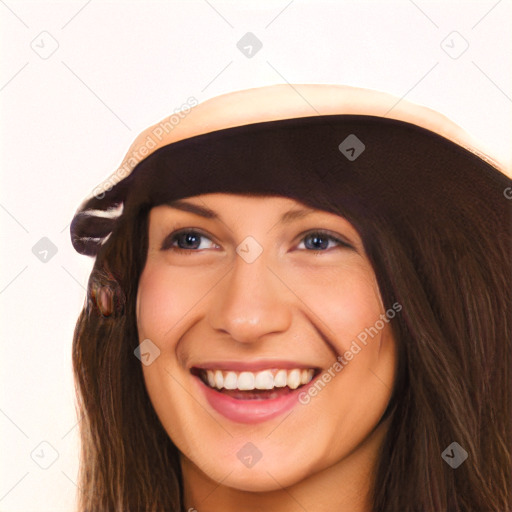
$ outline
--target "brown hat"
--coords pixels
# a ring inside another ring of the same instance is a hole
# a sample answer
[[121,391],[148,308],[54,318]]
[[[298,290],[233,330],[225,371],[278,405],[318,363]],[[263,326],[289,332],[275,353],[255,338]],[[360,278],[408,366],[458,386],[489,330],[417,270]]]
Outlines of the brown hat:
[[[215,191],[251,192],[281,194],[304,200],[293,193],[293,182],[297,175],[311,180],[312,194],[320,181],[324,192],[334,185],[325,175],[328,170],[349,175],[364,174],[368,182],[361,181],[359,188],[349,181],[345,186],[354,193],[361,193],[370,186],[390,187],[398,194],[402,193],[402,183],[411,177],[411,169],[418,173],[428,169],[430,180],[465,180],[472,179],[472,172],[483,174],[496,183],[496,192],[508,184],[507,177],[512,175],[510,170],[478,148],[474,140],[458,126],[437,112],[382,92],[340,85],[306,84],[285,84],[237,91],[212,98],[200,104],[192,97],[181,111],[144,130],[133,142],[120,166],[86,198],[75,214],[71,227],[72,243],[81,254],[95,255],[111,233],[124,208],[129,196],[156,204],[172,198],[160,196],[164,188],[175,198]],[[271,188],[253,183],[252,175],[267,172],[269,181],[277,183],[280,174],[282,185]],[[470,167],[482,167],[481,171],[462,170],[470,160]],[[384,199],[395,200],[389,193],[384,193]],[[435,173],[431,165],[434,160],[439,172]],[[183,174],[194,166],[195,174]],[[322,161],[322,171],[314,168]],[[384,165],[389,168],[385,173],[380,167]],[[225,172],[229,161],[231,173]],[[176,166],[181,172],[173,176]]]

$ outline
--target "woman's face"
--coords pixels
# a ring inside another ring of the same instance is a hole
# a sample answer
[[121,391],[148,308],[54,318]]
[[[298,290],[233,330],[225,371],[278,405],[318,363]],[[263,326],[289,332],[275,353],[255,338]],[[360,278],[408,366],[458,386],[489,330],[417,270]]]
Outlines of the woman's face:
[[242,490],[267,491],[289,486],[345,460],[364,447],[389,402],[396,369],[396,354],[389,321],[399,309],[386,312],[381,302],[376,279],[356,230],[344,218],[321,210],[315,210],[287,197],[256,197],[217,193],[185,198],[172,206],[162,205],[150,210],[148,259],[140,279],[137,298],[137,320],[145,384],[159,419],[187,463],[214,481]]

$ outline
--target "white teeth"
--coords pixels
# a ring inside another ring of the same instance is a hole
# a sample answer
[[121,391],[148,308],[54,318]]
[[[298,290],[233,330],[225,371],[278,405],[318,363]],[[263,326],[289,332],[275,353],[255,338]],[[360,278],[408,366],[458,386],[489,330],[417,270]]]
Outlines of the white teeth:
[[274,386],[277,387],[285,387],[287,383],[287,374],[286,370],[279,370],[274,378]]
[[237,376],[235,372],[228,372],[224,379],[224,388],[229,390],[234,389],[236,389],[237,385]]
[[273,389],[274,385],[274,378],[270,370],[265,370],[257,373],[255,380],[255,389]]
[[287,381],[288,388],[295,389],[300,385],[301,377],[301,370],[295,369],[288,374]]
[[243,372],[239,374],[237,386],[239,390],[253,390],[255,386],[255,378],[253,373],[249,372]]
[[312,379],[314,375],[314,370],[312,369],[304,369],[302,370],[301,379],[301,385],[303,385],[309,383]]
[[273,370],[269,369],[256,372],[243,371],[239,373],[234,371],[208,370],[203,372],[204,378],[209,386],[213,388],[231,390],[237,389],[242,390],[251,390],[255,389],[266,390],[270,390],[274,388],[281,388],[287,386],[292,389],[296,389],[300,386],[309,383],[312,379],[315,373],[314,369]]
[[214,378],[216,387],[220,389],[223,387],[223,376],[221,371],[217,370],[216,370],[214,374]]

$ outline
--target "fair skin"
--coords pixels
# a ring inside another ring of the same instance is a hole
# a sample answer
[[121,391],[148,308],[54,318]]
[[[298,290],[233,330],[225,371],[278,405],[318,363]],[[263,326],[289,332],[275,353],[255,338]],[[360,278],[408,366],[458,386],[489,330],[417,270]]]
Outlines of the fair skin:
[[[166,205],[155,207],[150,211],[148,257],[138,285],[137,320],[140,341],[148,339],[159,348],[161,354],[143,369],[146,388],[159,419],[181,454],[185,509],[195,508],[198,512],[239,511],[242,503],[246,512],[261,510],[370,512],[369,498],[378,452],[389,424],[388,420],[376,427],[388,404],[396,372],[396,346],[388,323],[350,360],[306,403],[295,403],[290,410],[264,421],[245,423],[225,416],[213,407],[201,391],[202,382],[191,370],[213,362],[277,362],[288,361],[293,366],[316,369],[311,386],[318,381],[349,348],[357,336],[385,314],[374,273],[355,229],[346,219],[322,210],[316,210],[290,198],[278,196],[253,196],[213,193],[182,199],[187,203],[213,210],[219,218],[207,218]],[[262,457],[250,467],[237,455],[250,442]],[[301,209],[311,210],[312,214],[278,222],[284,212]],[[263,251],[251,261],[235,252],[238,246],[254,256],[258,245]],[[317,230],[324,230],[352,246],[346,247]],[[186,234],[173,239],[168,235],[184,228]]]

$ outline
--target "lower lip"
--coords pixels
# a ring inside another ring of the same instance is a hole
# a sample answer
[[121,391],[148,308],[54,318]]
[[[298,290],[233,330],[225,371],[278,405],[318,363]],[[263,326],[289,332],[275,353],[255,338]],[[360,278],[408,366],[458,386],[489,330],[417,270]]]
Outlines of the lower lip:
[[213,409],[228,419],[232,421],[240,423],[253,424],[269,420],[278,416],[290,410],[299,403],[298,400],[299,393],[303,392],[313,383],[314,379],[307,384],[279,398],[258,400],[242,400],[233,398],[230,396],[214,390],[205,384],[199,377],[193,376],[209,404]]

